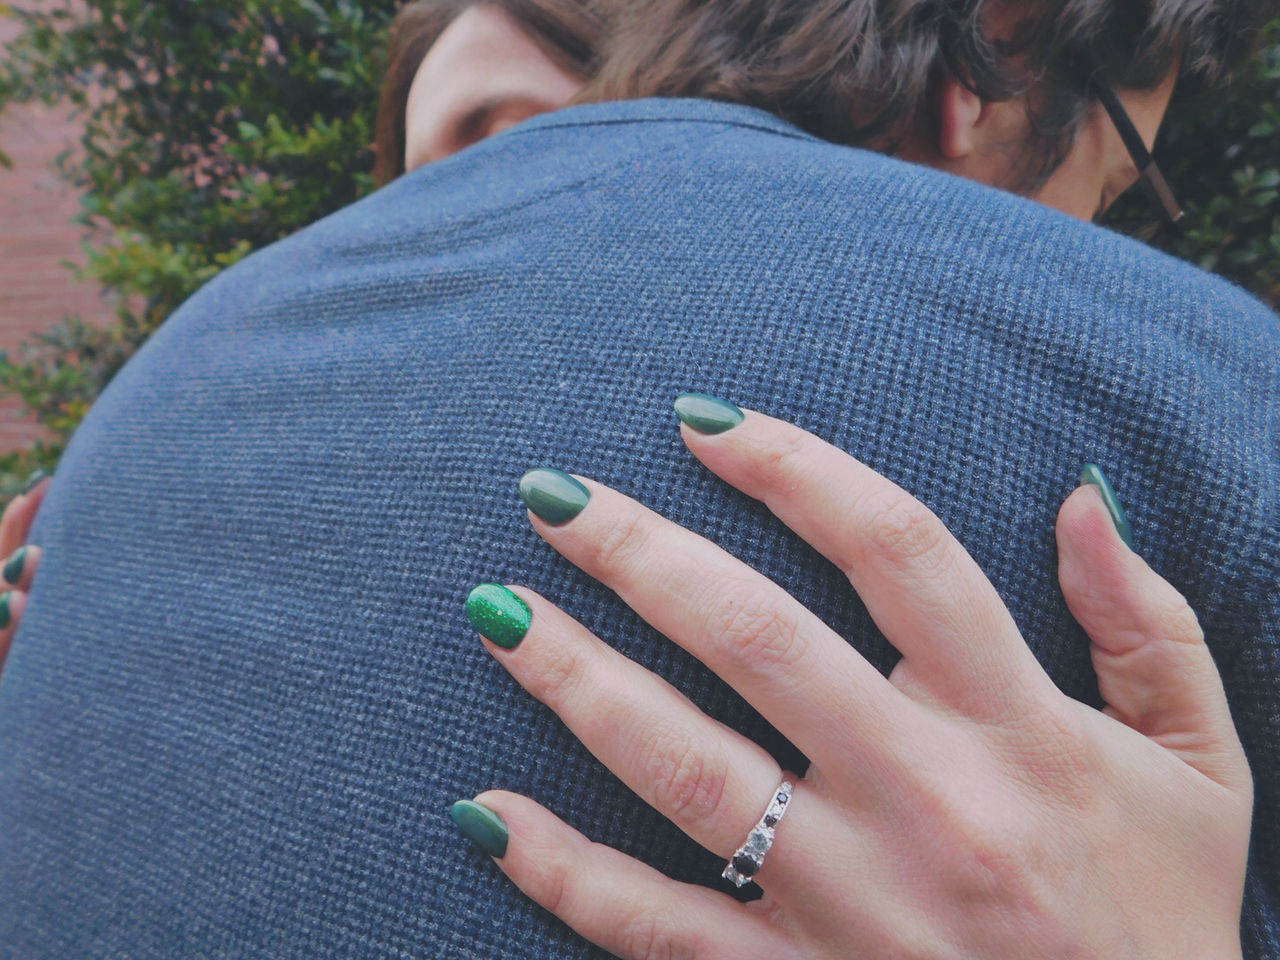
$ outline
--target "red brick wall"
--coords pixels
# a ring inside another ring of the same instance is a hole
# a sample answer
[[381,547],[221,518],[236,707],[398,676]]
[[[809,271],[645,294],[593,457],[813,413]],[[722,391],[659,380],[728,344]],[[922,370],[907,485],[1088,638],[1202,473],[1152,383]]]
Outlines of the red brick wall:
[[[69,259],[81,263],[80,239],[84,229],[70,222],[78,209],[78,196],[59,180],[53,168],[54,157],[79,139],[79,127],[61,110],[33,106],[10,109],[0,116],[0,147],[15,161],[13,170],[0,169],[0,349],[13,350],[31,334],[46,328],[66,314],[80,314],[87,322],[102,321],[110,316],[93,285],[74,282],[72,274],[60,261]],[[22,414],[19,400],[0,396],[0,453],[26,446],[41,433],[33,419]],[[0,46],[19,32],[15,21],[0,15]]]

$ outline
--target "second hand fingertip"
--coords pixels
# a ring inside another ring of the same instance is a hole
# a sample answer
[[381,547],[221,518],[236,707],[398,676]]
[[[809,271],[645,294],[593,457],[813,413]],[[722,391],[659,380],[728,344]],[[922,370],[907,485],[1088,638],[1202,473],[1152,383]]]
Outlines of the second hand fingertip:
[[5,583],[15,587],[21,579],[28,553],[28,547],[24,545],[16,550],[5,562],[1,574]]
[[30,494],[39,484],[51,475],[43,469],[38,469],[29,476],[21,493],[24,496]]

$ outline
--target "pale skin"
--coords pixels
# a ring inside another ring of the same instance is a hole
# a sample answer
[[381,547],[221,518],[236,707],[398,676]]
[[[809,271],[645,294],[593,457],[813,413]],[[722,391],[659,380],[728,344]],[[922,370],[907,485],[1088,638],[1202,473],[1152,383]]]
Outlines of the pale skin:
[[[1064,697],[1038,665],[989,581],[936,517],[915,499],[856,460],[794,426],[748,410],[742,424],[714,437],[681,427],[689,451],[723,479],[763,503],[842,570],[903,659],[887,678],[776,585],[713,545],[586,477],[592,501],[572,522],[554,527],[529,514],[533,527],[553,548],[619,594],[640,615],[719,674],[812,760],[758,880],[766,896],[748,906],[707,888],[677,883],[615,850],[593,843],[527,797],[494,790],[475,798],[506,821],[510,846],[497,864],[524,892],[589,939],[622,958],[829,958],[1240,957],[1239,924],[1252,806],[1252,781],[1204,635],[1183,598],[1122,542],[1095,487],[1080,487],[1062,505],[1057,524],[1060,588],[1087,635],[1106,708],[1102,713]],[[516,584],[533,613],[531,629],[514,651],[483,643],[529,693],[548,705],[605,765],[698,843],[727,859],[754,826],[783,772],[763,749],[706,716],[671,686],[613,650],[547,600]],[[479,5],[460,16],[427,55],[409,96],[406,162],[409,169],[443,158],[526,118],[568,104],[582,83],[555,64],[499,9]],[[1026,115],[1023,103],[985,104],[958,84],[942,84],[934,122],[922,122],[901,149],[903,157],[998,187],[1008,183]],[[1132,184],[1137,174],[1103,110],[1092,110],[1065,161],[1033,199],[1087,220]],[[1121,99],[1150,145],[1172,93],[1173,76],[1155,92],[1121,92]],[[24,541],[42,491],[13,502],[0,526],[2,554]],[[26,595],[19,587],[13,625],[0,635],[0,656],[17,626]]]
[[[1107,709],[1102,713],[1062,695],[1037,663],[992,585],[939,520],[910,495],[843,452],[790,424],[748,410],[743,423],[715,437],[681,427],[686,446],[709,470],[756,499],[842,570],[902,659],[887,679],[782,589],[709,542],[584,476],[592,500],[577,517],[558,527],[528,516],[547,544],[617,593],[644,619],[728,682],[811,760],[757,880],[766,896],[748,906],[707,888],[682,884],[580,834],[528,798],[496,790],[475,798],[506,821],[511,841],[498,865],[524,892],[586,937],[622,958],[1017,958],[1239,958],[1238,930],[1252,810],[1252,781],[1216,669],[1194,615],[1180,595],[1123,543],[1095,487],[1082,486],[1063,503],[1057,523],[1060,586],[1072,612],[1085,629]],[[756,824],[783,772],[763,749],[705,715],[666,682],[619,654],[534,591],[511,587],[532,609],[532,627],[515,650],[484,645],[528,692],[552,708],[603,764],[696,842],[727,859]]]

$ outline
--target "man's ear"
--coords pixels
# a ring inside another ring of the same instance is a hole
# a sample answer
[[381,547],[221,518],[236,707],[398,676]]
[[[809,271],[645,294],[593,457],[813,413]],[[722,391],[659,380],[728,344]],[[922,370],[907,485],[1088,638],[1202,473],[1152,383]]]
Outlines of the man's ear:
[[948,77],[941,82],[936,94],[937,114],[939,119],[938,132],[938,151],[946,160],[961,160],[972,154],[979,140],[977,129],[984,116],[984,103],[977,95],[953,78]]

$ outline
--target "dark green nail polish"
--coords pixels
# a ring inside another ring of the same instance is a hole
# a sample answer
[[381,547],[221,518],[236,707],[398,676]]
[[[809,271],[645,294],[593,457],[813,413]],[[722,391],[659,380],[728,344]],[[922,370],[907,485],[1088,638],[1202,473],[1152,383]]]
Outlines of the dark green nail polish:
[[1100,467],[1091,463],[1085,465],[1080,476],[1080,483],[1095,485],[1098,489],[1122,540],[1132,549],[1133,543],[1131,527],[1124,510],[1112,486]]
[[8,627],[11,621],[11,611],[10,606],[11,592],[5,592],[0,598],[0,629],[4,629]]
[[43,469],[36,469],[29,477],[23,490],[23,495],[30,493],[38,484],[50,475]]
[[472,590],[467,600],[466,607],[471,622],[476,631],[495,644],[506,649],[513,649],[523,640],[531,624],[531,609],[522,599],[504,586],[496,584],[481,584]]
[[3,578],[8,584],[16,586],[21,578],[27,555],[28,548],[24,545],[14,552],[4,564],[2,572]]
[[521,478],[519,486],[521,496],[529,509],[542,520],[553,525],[564,524],[576,517],[585,507],[590,499],[590,493],[584,485],[568,474],[554,469],[544,468],[530,471]]
[[479,846],[481,850],[489,856],[497,858],[503,857],[507,850],[509,833],[506,824],[495,812],[472,800],[460,800],[453,805],[450,812],[452,818],[463,834]]
[[741,409],[729,402],[701,393],[687,393],[677,396],[674,405],[675,411],[680,420],[701,434],[712,435],[723,433],[743,422],[745,417]]

